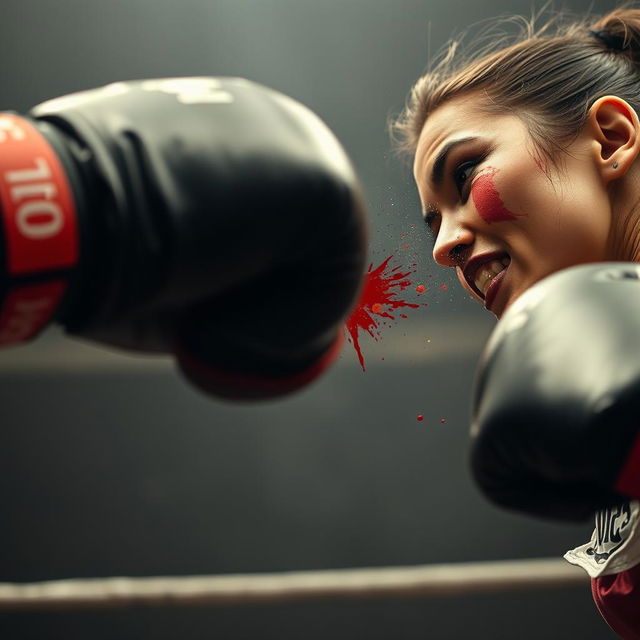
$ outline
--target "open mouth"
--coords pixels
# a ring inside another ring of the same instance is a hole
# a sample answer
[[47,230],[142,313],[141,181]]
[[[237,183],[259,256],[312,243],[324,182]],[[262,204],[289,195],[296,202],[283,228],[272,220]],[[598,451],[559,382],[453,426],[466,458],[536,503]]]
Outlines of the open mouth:
[[494,253],[477,256],[471,260],[464,270],[464,276],[471,289],[481,298],[486,301],[487,295],[492,287],[492,283],[496,284],[504,278],[504,273],[512,260],[506,252],[494,252]]
[[510,258],[506,256],[499,260],[496,259],[484,264],[480,266],[475,275],[474,284],[477,289],[481,294],[483,298],[486,298],[487,292],[494,278],[508,267],[510,263]]

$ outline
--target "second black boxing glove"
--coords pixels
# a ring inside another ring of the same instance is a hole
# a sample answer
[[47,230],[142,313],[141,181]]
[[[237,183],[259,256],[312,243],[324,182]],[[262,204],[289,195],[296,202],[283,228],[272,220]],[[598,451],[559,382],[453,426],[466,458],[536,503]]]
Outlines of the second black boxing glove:
[[478,369],[473,407],[471,465],[476,482],[489,499],[500,505],[534,515],[565,520],[585,520],[597,509],[622,502],[629,497],[640,498],[640,267],[632,263],[603,263],[570,268],[548,277],[530,288],[510,307],[498,323],[488,343]]
[[[42,103],[27,118],[5,113],[13,129],[43,139],[39,149],[13,162],[12,172],[36,169],[40,152],[47,147],[65,175],[67,199],[72,199],[66,230],[75,225],[75,257],[68,255],[65,264],[45,265],[17,277],[8,268],[4,289],[12,290],[26,278],[31,286],[55,278],[64,281],[66,292],[54,315],[71,334],[127,349],[175,353],[186,376],[207,391],[228,397],[270,397],[298,388],[317,375],[336,354],[342,334],[342,325],[361,283],[366,252],[365,214],[361,189],[346,154],[328,128],[313,113],[289,97],[246,80],[225,78],[178,78],[119,83]],[[25,218],[34,226],[47,224],[46,211],[40,220],[35,215]],[[5,208],[5,229],[20,216]],[[9,254],[23,251],[5,234]],[[61,179],[54,186],[61,193]]]

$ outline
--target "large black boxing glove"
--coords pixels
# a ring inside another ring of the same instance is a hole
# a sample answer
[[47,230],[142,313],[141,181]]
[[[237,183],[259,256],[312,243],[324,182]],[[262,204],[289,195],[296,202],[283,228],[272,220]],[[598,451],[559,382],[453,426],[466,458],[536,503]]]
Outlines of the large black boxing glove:
[[0,343],[9,344],[28,339],[54,319],[72,335],[139,352],[173,352],[187,377],[208,392],[227,397],[254,398],[276,396],[307,384],[335,357],[342,338],[342,322],[356,296],[362,279],[366,250],[364,206],[360,186],[343,149],[320,119],[295,100],[247,80],[228,78],[178,78],[117,83],[45,102],[26,115],[0,113],[0,201],[2,208],[4,258],[0,318]]
[[485,349],[478,369],[473,405],[471,465],[476,482],[490,500],[505,507],[538,516],[575,521],[586,519],[596,510],[640,495],[640,266],[633,263],[603,263],[566,269],[542,280],[519,297],[499,321]]

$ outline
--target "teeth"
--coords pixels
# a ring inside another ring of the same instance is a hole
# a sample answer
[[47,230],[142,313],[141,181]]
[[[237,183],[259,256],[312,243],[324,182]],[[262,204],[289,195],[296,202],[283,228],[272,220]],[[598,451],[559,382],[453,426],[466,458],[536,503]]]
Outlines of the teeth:
[[495,259],[483,264],[476,273],[474,282],[479,291],[484,295],[485,295],[491,280],[496,275],[505,269],[510,263],[510,258],[507,256],[501,259]]

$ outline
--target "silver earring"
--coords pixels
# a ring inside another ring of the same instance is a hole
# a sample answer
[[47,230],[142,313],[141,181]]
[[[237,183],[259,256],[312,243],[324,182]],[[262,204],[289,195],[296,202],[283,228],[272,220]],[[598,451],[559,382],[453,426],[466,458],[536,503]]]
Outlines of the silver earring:
[[618,164],[617,162],[614,162],[612,166],[613,169],[617,169],[619,165]]

